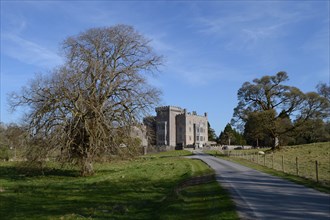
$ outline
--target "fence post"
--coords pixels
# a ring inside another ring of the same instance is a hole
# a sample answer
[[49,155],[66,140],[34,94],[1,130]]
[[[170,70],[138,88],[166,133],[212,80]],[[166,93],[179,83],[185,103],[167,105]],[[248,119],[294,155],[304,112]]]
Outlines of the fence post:
[[298,157],[296,157],[296,175],[299,176],[299,170]]
[[316,173],[316,181],[319,182],[318,169],[318,162],[316,159],[315,163]]
[[257,164],[259,164],[259,153],[257,153]]
[[282,171],[285,172],[284,165],[284,155],[282,155]]

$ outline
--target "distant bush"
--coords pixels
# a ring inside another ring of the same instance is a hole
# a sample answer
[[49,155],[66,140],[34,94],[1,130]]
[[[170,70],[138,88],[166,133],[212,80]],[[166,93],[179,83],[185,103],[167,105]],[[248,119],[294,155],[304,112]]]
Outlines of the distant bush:
[[8,161],[11,155],[10,156],[10,151],[8,147],[4,146],[0,146],[0,160],[4,160]]

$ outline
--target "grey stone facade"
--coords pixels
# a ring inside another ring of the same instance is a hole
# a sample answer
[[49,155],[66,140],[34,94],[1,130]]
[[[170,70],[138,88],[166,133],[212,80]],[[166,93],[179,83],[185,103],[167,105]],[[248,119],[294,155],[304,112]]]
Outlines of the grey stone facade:
[[206,112],[202,117],[195,112],[190,113],[185,109],[179,107],[169,106],[163,106],[155,109],[157,114],[155,117],[155,121],[156,125],[155,127],[156,145],[161,146],[188,147],[201,147],[205,146],[208,141],[208,121]]

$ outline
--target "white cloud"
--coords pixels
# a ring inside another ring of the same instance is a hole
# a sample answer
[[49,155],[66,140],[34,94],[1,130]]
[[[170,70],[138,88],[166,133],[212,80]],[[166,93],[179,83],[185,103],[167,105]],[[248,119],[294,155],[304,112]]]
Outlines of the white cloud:
[[62,63],[61,57],[54,52],[34,42],[25,39],[17,35],[10,33],[4,33],[1,35],[2,47],[2,52],[8,56],[27,64],[30,64],[42,67],[53,67]]
[[[244,75],[244,73],[235,69],[236,68],[229,67],[217,60],[211,59],[207,54],[203,54],[196,48],[182,45],[184,44],[178,44],[177,42],[171,41],[170,37],[165,34],[160,34],[156,35],[150,34],[146,36],[151,40],[151,45],[158,53],[165,56],[165,63],[161,70],[173,80],[177,80],[184,84],[194,87],[203,86],[208,86],[220,80],[227,82],[240,82],[245,79],[249,79],[249,76]],[[152,81],[154,85],[161,87],[165,85],[154,79]]]
[[276,39],[280,39],[291,32],[290,26],[307,18],[312,15],[307,13],[290,8],[288,9],[284,7],[276,7],[276,4],[259,3],[255,4],[250,4],[230,14],[224,12],[213,15],[199,15],[195,20],[195,25],[198,29],[200,33],[208,35],[209,37],[221,40],[225,44],[225,48],[229,50],[246,50],[253,49],[258,46],[264,41]]
[[219,84],[219,82],[226,83],[239,82],[246,81],[252,77],[246,73],[224,65],[225,64],[203,61],[203,64],[196,62],[192,61],[189,65],[181,64],[177,63],[176,65],[171,65],[169,70],[174,78],[179,78],[181,82],[190,86],[195,87],[202,86],[200,87],[211,86],[215,84]]

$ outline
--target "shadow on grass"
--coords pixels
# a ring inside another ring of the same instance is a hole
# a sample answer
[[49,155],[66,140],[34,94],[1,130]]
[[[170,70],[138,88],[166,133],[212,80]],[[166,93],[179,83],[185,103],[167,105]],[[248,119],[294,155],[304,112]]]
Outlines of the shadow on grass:
[[[198,219],[210,213],[215,216],[219,216],[220,212],[228,211],[234,213],[234,206],[228,206],[218,209],[221,199],[221,192],[216,182],[208,183],[196,186],[189,186],[180,191],[179,195],[174,192],[179,182],[182,181],[182,177],[170,179],[163,179],[153,180],[149,178],[114,178],[113,180],[111,175],[104,177],[105,171],[98,173],[95,177],[87,178],[67,178],[75,175],[75,171],[66,171],[54,170],[45,173],[46,178],[37,175],[26,180],[18,180],[12,187],[3,188],[0,194],[1,205],[0,206],[0,213],[1,219],[84,219],[88,218],[97,219],[182,219],[182,217],[192,219]],[[0,174],[1,178],[6,178],[12,180],[19,174],[14,167],[1,167]],[[4,175],[1,171],[8,173]]]
[[158,215],[157,211],[162,202],[162,198],[168,193],[175,183],[170,181],[154,182],[150,184],[150,180],[143,179],[137,180],[123,180],[123,182],[115,181],[105,181],[90,183],[86,183],[83,181],[69,182],[52,182],[48,181],[43,184],[24,183],[14,186],[9,190],[5,189],[0,195],[1,200],[0,213],[1,219],[57,219],[61,218],[65,219],[71,217],[75,218],[79,217],[83,218],[104,219],[157,219]]
[[0,166],[0,179],[11,180],[21,180],[27,177],[51,176],[66,177],[77,177],[79,174],[79,172],[75,170],[62,169],[56,168],[48,168],[28,167],[24,167],[21,165],[9,165],[5,166]]

